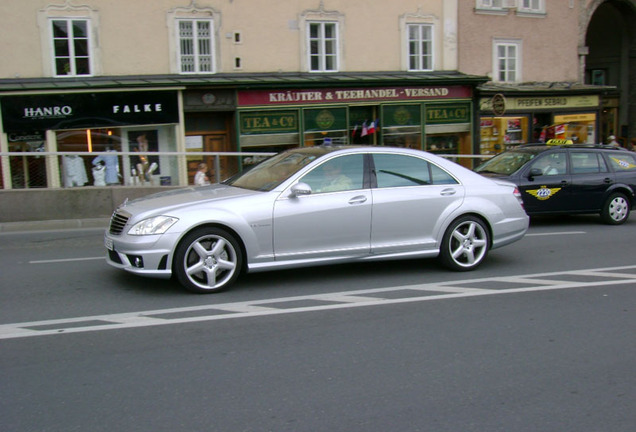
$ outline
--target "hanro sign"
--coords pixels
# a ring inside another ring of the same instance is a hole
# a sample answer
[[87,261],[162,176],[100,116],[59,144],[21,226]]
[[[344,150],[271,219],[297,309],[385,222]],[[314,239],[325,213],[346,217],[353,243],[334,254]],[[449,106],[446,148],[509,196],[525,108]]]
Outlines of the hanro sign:
[[278,90],[247,90],[238,92],[238,107],[252,106],[283,105],[297,105],[356,102],[368,102],[399,101],[462,98],[469,98],[473,95],[470,86],[420,86],[418,87],[392,87],[370,88],[326,89]]
[[120,92],[77,93],[7,96],[1,98],[3,124],[5,132],[57,130],[78,128],[109,127],[130,125],[179,123],[178,99],[175,91],[135,91]]

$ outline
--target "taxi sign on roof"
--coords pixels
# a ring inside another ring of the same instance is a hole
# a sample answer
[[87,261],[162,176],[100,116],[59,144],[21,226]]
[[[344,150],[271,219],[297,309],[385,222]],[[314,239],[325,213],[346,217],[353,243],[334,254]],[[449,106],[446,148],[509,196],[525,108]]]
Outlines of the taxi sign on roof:
[[572,140],[568,139],[551,139],[546,142],[546,145],[570,145],[574,144]]

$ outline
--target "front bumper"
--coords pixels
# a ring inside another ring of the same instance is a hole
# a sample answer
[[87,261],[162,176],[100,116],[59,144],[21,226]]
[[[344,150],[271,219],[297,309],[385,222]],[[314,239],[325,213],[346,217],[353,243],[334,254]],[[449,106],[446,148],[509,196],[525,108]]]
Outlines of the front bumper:
[[172,273],[171,269],[174,240],[174,236],[168,234],[143,236],[113,235],[107,232],[104,237],[104,244],[107,250],[106,259],[107,263],[112,266],[138,275],[162,278],[170,278]]

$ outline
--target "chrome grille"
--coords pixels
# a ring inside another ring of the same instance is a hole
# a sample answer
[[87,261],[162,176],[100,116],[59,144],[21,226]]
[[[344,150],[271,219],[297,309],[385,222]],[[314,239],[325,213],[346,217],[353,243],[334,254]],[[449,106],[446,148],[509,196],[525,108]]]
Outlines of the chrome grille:
[[110,225],[109,230],[110,234],[117,235],[121,234],[130,216],[128,213],[118,210],[113,213],[110,221]]

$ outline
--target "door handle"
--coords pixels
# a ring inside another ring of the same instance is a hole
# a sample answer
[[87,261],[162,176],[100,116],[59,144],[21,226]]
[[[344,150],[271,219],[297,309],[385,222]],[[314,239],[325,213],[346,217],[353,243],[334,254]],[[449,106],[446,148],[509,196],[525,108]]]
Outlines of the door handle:
[[455,194],[456,194],[456,190],[452,188],[446,188],[448,189],[443,189],[440,193],[440,195],[445,196],[451,196]]
[[611,178],[605,178],[604,181],[605,184],[612,184],[613,182]]
[[566,186],[570,183],[568,181],[564,180],[562,180],[560,184],[562,186]]
[[357,196],[352,198],[351,198],[348,203],[352,205],[355,204],[361,204],[367,201],[367,197],[365,196]]

